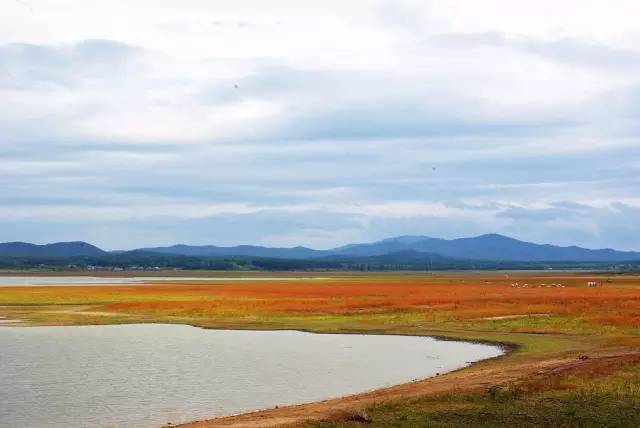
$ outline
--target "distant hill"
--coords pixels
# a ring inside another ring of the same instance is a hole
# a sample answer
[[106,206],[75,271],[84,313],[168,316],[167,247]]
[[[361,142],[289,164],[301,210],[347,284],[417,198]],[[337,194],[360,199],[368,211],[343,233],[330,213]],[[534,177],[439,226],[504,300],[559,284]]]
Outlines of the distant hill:
[[6,243],[0,243],[0,256],[11,257],[61,257],[84,256],[97,256],[106,254],[107,253],[99,248],[85,242],[63,242],[41,245],[22,242],[10,242]]
[[[610,249],[588,249],[575,246],[564,247],[545,244],[537,244],[523,241],[497,234],[487,234],[482,236],[449,240],[424,236],[399,236],[371,243],[352,244],[328,250],[317,250],[305,247],[277,248],[248,245],[225,247],[210,245],[199,246],[177,245],[162,247],[142,248],[134,251],[145,253],[195,257],[254,257],[274,259],[303,260],[329,258],[345,260],[347,258],[375,258],[379,260],[424,260],[429,262],[438,259],[507,262],[613,262],[640,261],[640,252],[627,252]],[[0,256],[9,257],[53,257],[102,256],[124,253],[119,251],[106,252],[90,244],[83,242],[71,242],[37,245],[21,242],[0,243]]]
[[326,252],[299,246],[290,248],[273,248],[260,246],[244,245],[229,247],[220,247],[211,245],[197,246],[184,245],[181,244],[165,247],[143,248],[142,251],[170,254],[207,257],[224,256],[241,256],[264,257],[277,258],[300,259],[304,259],[322,256],[326,254]]
[[[402,250],[404,251],[391,252],[382,254],[370,255],[350,255],[346,257],[355,261],[360,260],[378,261],[383,262],[387,261],[391,262],[401,260],[421,260],[426,262],[433,261],[441,262],[442,261],[452,261],[457,259],[443,256],[435,253],[422,252],[413,250]],[[344,258],[346,256],[336,255],[331,255],[327,258],[336,259]]]
[[353,257],[374,257],[392,255],[396,258],[402,254],[411,259],[426,259],[440,256],[455,259],[503,261],[581,261],[616,262],[634,260],[640,260],[640,252],[626,252],[609,249],[588,249],[575,246],[565,247],[527,242],[497,234],[487,234],[476,237],[462,238],[449,240],[424,236],[399,236],[371,243],[352,244],[328,250],[316,250],[304,247],[282,248],[274,248],[259,246],[243,245],[231,247],[175,245],[168,247],[148,248],[142,249],[146,251],[193,256],[246,256],[297,259],[338,256]]
[[446,257],[461,259],[507,261],[617,261],[640,260],[640,252],[626,252],[609,249],[587,249],[575,246],[565,247],[543,244],[537,244],[523,241],[497,234],[488,234],[475,237],[449,240],[422,236],[404,236],[386,239],[374,243],[349,245],[330,250],[334,254],[354,256],[376,256],[407,251],[412,251],[437,254]]

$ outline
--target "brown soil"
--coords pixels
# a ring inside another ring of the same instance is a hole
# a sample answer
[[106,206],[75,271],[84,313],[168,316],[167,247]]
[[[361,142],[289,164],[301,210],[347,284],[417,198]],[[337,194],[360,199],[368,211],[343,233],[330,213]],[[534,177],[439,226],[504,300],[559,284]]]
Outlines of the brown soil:
[[477,318],[473,318],[470,320],[505,320],[523,318],[531,318],[548,317],[552,315],[548,313],[540,313],[538,314],[520,314],[508,315],[496,316]]

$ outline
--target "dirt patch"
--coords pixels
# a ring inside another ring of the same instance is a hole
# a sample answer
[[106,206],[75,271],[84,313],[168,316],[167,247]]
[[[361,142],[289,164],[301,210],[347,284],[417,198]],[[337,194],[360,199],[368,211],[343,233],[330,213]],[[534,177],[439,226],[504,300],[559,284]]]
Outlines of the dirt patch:
[[6,319],[0,318],[0,325],[9,326],[23,323],[23,321],[19,320],[10,319]]
[[9,326],[17,324],[23,323],[23,321],[14,319],[10,319],[4,316],[0,316],[0,325]]
[[530,318],[541,317],[548,317],[553,314],[547,313],[538,313],[536,314],[518,314],[498,316],[487,317],[477,318],[471,320],[505,320],[523,318],[527,318],[532,317]]
[[42,311],[45,313],[68,314],[80,315],[91,316],[122,316],[122,313],[102,311],[86,311],[64,310],[57,310],[55,311]]

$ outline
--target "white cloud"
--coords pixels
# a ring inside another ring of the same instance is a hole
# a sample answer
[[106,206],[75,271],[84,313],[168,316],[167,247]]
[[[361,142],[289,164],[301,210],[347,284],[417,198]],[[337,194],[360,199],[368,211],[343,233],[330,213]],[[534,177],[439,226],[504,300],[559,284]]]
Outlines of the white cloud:
[[[28,8],[16,1],[0,5],[0,171],[0,233],[28,233],[21,239],[53,239],[62,235],[64,222],[111,224],[124,239],[101,234],[96,238],[113,245],[132,239],[164,241],[162,223],[171,224],[171,240],[197,240],[189,227],[217,227],[206,219],[224,219],[227,244],[235,232],[239,243],[252,231],[259,242],[329,245],[395,233],[466,234],[494,231],[522,233],[514,223],[528,221],[527,239],[577,240],[586,245],[613,242],[621,246],[634,246],[624,226],[610,227],[612,218],[627,219],[639,200],[637,110],[640,105],[640,61],[637,2],[534,2],[498,0],[432,2],[338,1],[238,1],[98,0],[30,0]],[[582,203],[594,208],[572,224],[565,218],[574,211],[553,205],[558,201]],[[15,225],[41,221],[52,226],[30,234]],[[134,223],[147,219],[156,225],[139,234],[131,233]],[[301,224],[283,226],[298,214]],[[265,218],[280,222],[275,231]],[[331,223],[317,220],[329,215]]]

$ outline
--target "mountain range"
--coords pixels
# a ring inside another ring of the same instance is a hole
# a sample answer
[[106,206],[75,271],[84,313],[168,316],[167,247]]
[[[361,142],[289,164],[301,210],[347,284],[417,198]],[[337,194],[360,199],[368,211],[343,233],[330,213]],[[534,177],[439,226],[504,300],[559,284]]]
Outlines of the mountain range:
[[[497,234],[486,234],[481,236],[453,239],[449,240],[424,236],[402,236],[385,239],[377,242],[347,245],[327,250],[317,250],[305,247],[278,248],[247,245],[224,247],[211,245],[195,246],[182,244],[164,247],[141,248],[133,251],[138,252],[203,257],[243,256],[288,259],[309,259],[326,258],[330,259],[389,256],[416,259],[444,258],[474,260],[509,261],[579,261],[618,262],[634,260],[640,260],[640,252],[620,251],[609,249],[588,249],[575,246],[564,247],[546,244],[537,244],[520,240]],[[0,243],[0,256],[11,257],[51,257],[98,256],[121,252],[108,252],[85,242],[64,242],[42,245],[19,242]]]
[[77,242],[62,242],[40,245],[22,242],[14,242],[0,243],[0,256],[11,257],[61,257],[84,256],[98,256],[108,254],[103,250],[85,242],[75,241]]

